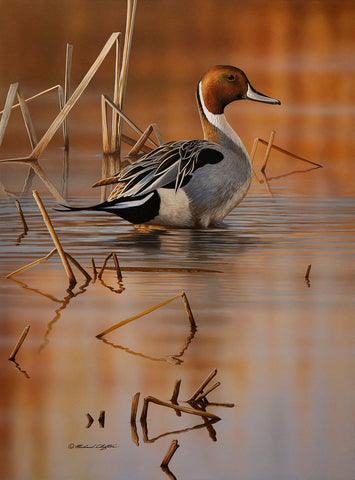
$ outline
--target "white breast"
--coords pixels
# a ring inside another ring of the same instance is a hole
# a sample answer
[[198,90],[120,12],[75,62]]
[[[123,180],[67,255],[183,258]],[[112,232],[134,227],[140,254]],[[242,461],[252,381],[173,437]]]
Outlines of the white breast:
[[161,200],[159,215],[149,222],[150,224],[159,225],[165,225],[183,227],[191,227],[195,225],[192,216],[188,198],[183,189],[179,189],[176,193],[174,189],[158,189],[157,191],[160,196]]

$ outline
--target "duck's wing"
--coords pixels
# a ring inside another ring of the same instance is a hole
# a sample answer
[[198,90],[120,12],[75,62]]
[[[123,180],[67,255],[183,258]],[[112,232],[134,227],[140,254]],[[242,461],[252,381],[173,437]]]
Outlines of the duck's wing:
[[178,141],[166,143],[145,155],[136,162],[122,170],[117,176],[117,180],[118,184],[108,198],[108,202],[123,197],[142,195],[147,194],[159,188],[173,188],[177,190],[188,183],[195,171],[199,168],[207,164],[214,164],[219,162],[224,158],[221,148],[218,144],[204,140],[191,140],[189,141]]

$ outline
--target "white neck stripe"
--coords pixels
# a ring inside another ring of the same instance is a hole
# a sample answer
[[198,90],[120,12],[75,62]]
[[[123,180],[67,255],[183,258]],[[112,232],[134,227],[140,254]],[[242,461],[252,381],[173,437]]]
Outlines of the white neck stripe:
[[201,104],[202,110],[208,121],[210,123],[214,126],[220,130],[229,138],[247,153],[244,145],[239,137],[227,121],[224,113],[220,114],[214,114],[209,111],[206,106],[202,94],[202,84],[200,80],[198,88],[199,88],[199,96]]

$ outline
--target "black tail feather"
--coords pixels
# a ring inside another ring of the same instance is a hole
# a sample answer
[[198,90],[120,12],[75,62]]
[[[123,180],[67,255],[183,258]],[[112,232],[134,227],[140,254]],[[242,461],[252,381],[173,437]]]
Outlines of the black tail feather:
[[59,204],[62,208],[55,208],[56,211],[66,212],[71,211],[82,211],[86,210],[97,211],[103,211],[114,214],[134,224],[139,224],[148,222],[159,214],[160,206],[160,195],[155,191],[145,195],[134,197],[123,197],[110,201],[105,201],[96,205],[80,207],[71,206],[63,204]]

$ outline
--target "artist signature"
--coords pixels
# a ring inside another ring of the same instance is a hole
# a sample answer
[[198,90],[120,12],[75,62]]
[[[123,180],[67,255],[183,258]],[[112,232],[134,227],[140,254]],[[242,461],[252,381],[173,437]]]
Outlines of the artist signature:
[[79,444],[69,443],[68,445],[68,449],[96,449],[103,450],[119,448],[120,447],[116,444],[110,443],[104,443],[84,444]]

